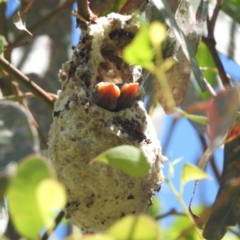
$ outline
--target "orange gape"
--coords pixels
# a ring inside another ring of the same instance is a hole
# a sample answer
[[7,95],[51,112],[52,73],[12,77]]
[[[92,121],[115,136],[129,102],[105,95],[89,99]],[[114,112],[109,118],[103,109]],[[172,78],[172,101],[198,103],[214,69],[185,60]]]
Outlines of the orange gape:
[[118,111],[125,108],[130,107],[135,99],[136,95],[137,95],[139,83],[131,83],[119,84],[115,85],[114,83],[102,82],[98,84],[97,84],[93,92],[93,102],[100,106],[101,107],[106,109],[110,111]]
[[137,94],[139,84],[137,83],[131,83],[127,84],[124,84],[120,87],[121,91],[120,97],[119,97],[117,105],[117,109],[115,110],[120,110],[131,106],[132,102],[134,101]]
[[119,87],[114,84],[115,83],[102,82],[98,84],[97,84],[93,93],[93,101],[98,105],[110,111],[114,110],[116,108],[117,104],[117,99],[118,99],[120,95],[120,91]]

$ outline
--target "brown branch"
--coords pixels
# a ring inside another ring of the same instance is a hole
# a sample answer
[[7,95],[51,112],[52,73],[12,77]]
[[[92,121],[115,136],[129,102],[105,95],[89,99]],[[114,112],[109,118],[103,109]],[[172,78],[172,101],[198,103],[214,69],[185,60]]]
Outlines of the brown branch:
[[[68,0],[64,3],[59,5],[51,12],[47,15],[41,19],[35,24],[28,28],[29,31],[32,32],[33,32],[42,25],[49,21],[52,17],[56,16],[60,11],[70,6],[75,1],[73,0]],[[26,33],[25,31],[17,37],[14,42],[9,45],[8,48],[12,48],[10,47],[17,45],[23,40],[28,37],[29,37],[28,33]]]
[[1,57],[0,58],[0,68],[1,68],[5,71],[20,84],[27,88],[30,91],[43,102],[51,109],[53,109],[53,98],[48,95],[43,89],[33,82],[25,75],[11,64],[5,59]]
[[[212,35],[214,32],[215,24],[220,10],[221,8],[222,2],[224,1],[220,0],[217,0],[216,6],[215,6],[213,14],[211,20],[209,21],[209,25],[208,29]],[[213,38],[213,35],[212,36]]]
[[209,37],[211,34],[210,32],[208,37],[202,37],[202,40],[208,48],[211,54],[215,64],[218,70],[219,75],[222,81],[223,85],[227,86],[230,85],[230,82],[228,78],[224,68],[217,51],[216,48],[216,42],[214,38],[210,37]]
[[55,223],[53,229],[49,230],[50,229],[46,230],[46,231],[42,237],[41,236],[41,240],[47,240],[49,237],[59,224],[65,215],[64,211],[61,210],[57,216],[55,220]]
[[205,43],[209,50],[211,54],[216,66],[218,70],[219,75],[223,84],[223,85],[228,86],[230,85],[230,82],[228,78],[222,63],[219,57],[218,53],[216,49],[216,42],[214,36],[214,30],[216,21],[221,7],[222,1],[223,0],[217,0],[217,3],[214,9],[214,11],[211,19],[208,18],[207,21],[208,36],[206,37],[202,36],[202,41]]
[[95,20],[97,17],[98,16],[94,15],[89,6],[89,1],[87,0],[78,0],[76,1],[77,3],[78,9],[78,13],[84,20],[89,21]]
[[11,51],[11,50],[16,48],[19,47],[24,46],[28,44],[27,40],[26,42],[16,44],[16,45],[11,44],[11,47],[5,47],[3,51],[4,52]]

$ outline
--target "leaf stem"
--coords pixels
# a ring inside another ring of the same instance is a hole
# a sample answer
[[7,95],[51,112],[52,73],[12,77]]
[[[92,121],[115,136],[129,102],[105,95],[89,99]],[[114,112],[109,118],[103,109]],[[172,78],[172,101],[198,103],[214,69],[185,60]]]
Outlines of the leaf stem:
[[202,234],[196,224],[189,211],[182,198],[182,195],[179,193],[178,193],[176,189],[172,183],[172,182],[169,177],[169,179],[167,179],[167,182],[174,195],[175,195],[182,207],[184,212],[189,219],[191,221],[192,225],[199,236],[199,239],[205,239],[202,236]]

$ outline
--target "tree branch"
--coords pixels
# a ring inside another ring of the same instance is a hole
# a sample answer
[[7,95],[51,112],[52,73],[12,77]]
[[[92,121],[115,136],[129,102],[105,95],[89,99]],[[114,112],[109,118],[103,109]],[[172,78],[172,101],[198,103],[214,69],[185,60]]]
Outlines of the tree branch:
[[221,7],[222,1],[223,0],[217,0],[217,3],[214,9],[214,11],[211,19],[207,19],[207,23],[208,35],[207,37],[202,36],[202,41],[205,43],[209,50],[211,54],[216,66],[218,70],[219,75],[223,84],[223,85],[228,86],[230,85],[230,82],[228,78],[222,63],[219,57],[218,53],[216,49],[216,42],[214,36],[214,30],[216,21]]
[[0,58],[0,68],[1,68],[7,72],[12,78],[25,87],[35,95],[51,109],[53,109],[53,98],[48,95],[43,89],[33,82],[25,75],[11,64],[5,59],[1,57]]
[[76,1],[77,3],[78,9],[78,13],[81,17],[87,21],[95,20],[97,17],[98,16],[94,15],[89,6],[89,4],[88,0],[78,0]]
[[215,6],[213,14],[211,20],[209,22],[209,26],[208,30],[210,30],[210,33],[213,34],[214,32],[215,25],[219,12],[221,8],[222,2],[222,0],[217,0],[216,6]]
[[216,48],[216,42],[214,38],[210,37],[208,37],[212,34],[210,32],[209,36],[205,37],[203,35],[202,40],[202,41],[208,48],[211,54],[215,64],[218,70],[219,75],[222,81],[223,85],[228,86],[226,85],[230,85],[230,82],[228,78],[224,68],[217,51]]
[[155,216],[155,220],[159,220],[168,216],[175,215],[181,216],[185,216],[186,218],[186,214],[184,213],[178,212],[174,209],[170,209],[167,213],[160,215],[156,217]]

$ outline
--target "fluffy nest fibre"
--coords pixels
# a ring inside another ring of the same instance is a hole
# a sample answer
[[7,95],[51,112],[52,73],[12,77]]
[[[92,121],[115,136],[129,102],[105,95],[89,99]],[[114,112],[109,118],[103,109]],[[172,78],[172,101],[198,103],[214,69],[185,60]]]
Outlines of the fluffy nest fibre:
[[[49,134],[49,154],[60,182],[64,184],[67,194],[67,203],[64,210],[67,216],[71,221],[85,232],[94,232],[103,231],[114,222],[128,214],[136,214],[145,211],[150,203],[155,192],[160,190],[162,182],[162,164],[165,159],[162,155],[160,146],[157,136],[150,119],[146,112],[141,99],[145,91],[139,86],[136,94],[129,105],[120,110],[110,110],[96,104],[93,99],[93,93],[98,83],[103,82],[118,84],[141,83],[141,67],[131,67],[122,60],[122,50],[132,39],[138,31],[138,24],[129,16],[124,16],[113,13],[105,17],[98,18],[94,23],[85,24],[82,28],[80,43],[74,49],[72,59],[63,64],[58,77],[62,83],[62,89],[55,103],[53,115],[53,122]],[[122,145],[132,145],[142,150],[151,166],[147,175],[143,177],[132,177],[109,165],[97,162],[91,165],[88,163],[99,154],[108,149]]]

